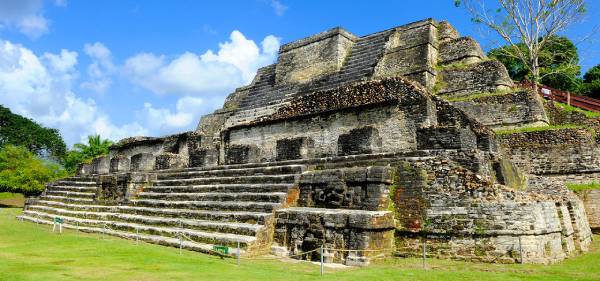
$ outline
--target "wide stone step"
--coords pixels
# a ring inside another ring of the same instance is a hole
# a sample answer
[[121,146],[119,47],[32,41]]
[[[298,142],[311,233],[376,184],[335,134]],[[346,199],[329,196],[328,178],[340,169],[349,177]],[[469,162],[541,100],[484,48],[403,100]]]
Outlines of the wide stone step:
[[254,202],[212,201],[180,201],[152,200],[146,199],[144,200],[131,200],[130,204],[134,206],[161,208],[180,208],[200,210],[216,210],[239,211],[245,210],[249,211],[266,212],[271,212],[276,208],[280,207],[281,203],[261,202]]
[[237,177],[242,176],[265,175],[279,175],[284,174],[303,173],[305,166],[301,165],[288,165],[286,166],[261,167],[238,169],[216,170],[185,171],[165,173],[161,173],[157,175],[158,180],[167,179],[179,179],[183,178],[206,177],[228,177],[235,176]]
[[95,197],[95,193],[87,192],[81,192],[67,191],[47,190],[45,195],[62,196],[72,198],[87,198],[92,199]]
[[93,186],[95,187],[68,186],[51,185],[47,187],[47,190],[56,191],[64,191],[83,192],[88,192],[95,193],[97,189],[97,187]]
[[41,198],[39,199],[46,200],[55,201],[67,203],[82,204],[89,204],[94,203],[94,199],[84,198],[74,198],[56,195],[43,195],[39,197]]
[[169,201],[182,200],[205,201],[241,201],[264,202],[283,203],[286,198],[286,193],[273,192],[269,193],[220,193],[216,192],[202,193],[166,193],[144,192],[138,193],[138,199],[156,199]]
[[156,226],[182,227],[188,229],[214,232],[238,234],[241,235],[256,236],[257,232],[264,229],[264,225],[245,223],[202,220],[179,218],[162,217],[104,212],[97,212],[75,211],[58,208],[42,206],[35,206],[24,212],[44,213],[58,217],[70,217],[82,219],[87,219],[109,221],[133,223]]
[[[182,246],[184,249],[207,253],[211,254],[215,254],[213,247],[215,244],[190,241],[186,238],[181,239],[170,236],[156,235],[149,234],[142,232],[137,233],[115,229],[112,229],[95,226],[83,226],[75,224],[76,221],[66,220],[62,227],[70,229],[78,229],[79,231],[93,233],[102,233],[109,235],[132,240],[138,239],[145,242],[167,246],[176,247]],[[52,224],[52,220],[41,218],[31,217],[27,215],[22,215],[18,217],[33,222],[47,224]],[[254,241],[242,240],[240,242],[240,254],[242,255],[246,253],[245,248]],[[230,246],[229,255],[235,255],[236,251],[231,249],[234,245],[228,242],[229,248]],[[189,233],[183,232],[187,237],[191,238]],[[218,242],[218,240],[213,240],[214,242]]]
[[200,178],[176,179],[170,179],[156,180],[153,185],[160,186],[200,185],[221,183],[224,184],[259,183],[291,183],[295,182],[299,175],[295,174],[291,174],[287,175],[264,175],[256,176],[222,177]]
[[286,192],[295,186],[295,184],[217,184],[213,185],[198,185],[176,186],[151,186],[144,189],[145,192],[163,193],[193,193],[200,192],[198,193],[207,192]]
[[88,187],[93,186],[91,187],[96,186],[96,182],[95,181],[91,182],[81,181],[76,181],[61,179],[63,180],[58,180],[52,183],[53,185],[68,186],[86,186]]
[[[252,243],[257,239],[253,236],[241,235],[226,233],[199,231],[176,227],[162,227],[131,223],[117,222],[102,220],[83,219],[66,216],[61,216],[65,222],[76,226],[78,225],[102,228],[105,226],[109,229],[117,231],[125,231],[133,233],[142,233],[167,237],[178,238],[180,233],[184,234],[190,239],[195,242],[215,244],[231,246],[236,246],[238,241],[245,247],[247,243]],[[31,217],[35,217],[50,221],[54,219],[53,215],[41,212],[26,211],[25,215]]]
[[43,206],[68,210],[88,212],[105,212],[118,213],[135,214],[151,216],[170,217],[181,217],[191,219],[233,222],[239,222],[264,224],[267,219],[271,218],[272,213],[268,212],[238,211],[206,210],[179,209],[169,208],[161,208],[126,206],[112,205],[114,206],[96,205],[87,205],[69,204],[60,202],[39,200],[36,206]]

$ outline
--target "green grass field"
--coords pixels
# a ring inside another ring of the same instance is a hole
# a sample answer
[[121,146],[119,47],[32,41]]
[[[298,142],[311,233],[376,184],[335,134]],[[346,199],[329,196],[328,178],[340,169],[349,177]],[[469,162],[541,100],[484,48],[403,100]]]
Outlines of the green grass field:
[[592,251],[584,255],[553,265],[513,265],[487,264],[427,259],[428,269],[422,269],[420,259],[412,258],[392,258],[380,261],[366,268],[325,269],[325,276],[321,277],[319,271],[319,265],[306,262],[269,260],[242,260],[240,267],[236,266],[235,259],[226,259],[194,252],[184,251],[180,256],[178,249],[142,243],[137,245],[132,241],[109,237],[104,241],[100,235],[84,234],[69,230],[62,234],[53,234],[50,226],[18,221],[14,218],[21,210],[16,208],[0,208],[0,280],[217,280],[442,280],[446,281],[455,280],[600,280],[600,236],[596,236]]

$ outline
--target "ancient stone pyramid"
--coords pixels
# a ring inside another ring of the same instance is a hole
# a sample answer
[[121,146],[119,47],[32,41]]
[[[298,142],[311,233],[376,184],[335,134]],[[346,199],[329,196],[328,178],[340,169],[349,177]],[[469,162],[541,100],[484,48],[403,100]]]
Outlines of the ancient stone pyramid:
[[[450,24],[427,19],[359,37],[339,27],[281,46],[277,63],[260,69],[251,85],[239,88],[226,99],[224,107],[202,118],[196,131],[159,138],[141,137],[126,139],[111,147],[110,154],[81,167],[78,175],[51,183],[40,197],[29,200],[21,218],[50,224],[55,217],[63,218],[65,227],[141,240],[166,245],[179,246],[205,252],[213,252],[216,246],[235,247],[240,241],[243,255],[274,253],[286,257],[325,246],[325,261],[349,264],[368,264],[371,258],[383,255],[420,255],[422,241],[427,243],[429,256],[496,262],[554,262],[587,248],[592,238],[581,200],[563,188],[541,180],[528,184],[518,169],[499,152],[495,134],[490,128],[523,126],[549,123],[542,105],[536,95],[515,88],[503,65],[486,58],[477,42],[468,37],[461,37]],[[300,258],[317,259],[320,254],[313,252]]]

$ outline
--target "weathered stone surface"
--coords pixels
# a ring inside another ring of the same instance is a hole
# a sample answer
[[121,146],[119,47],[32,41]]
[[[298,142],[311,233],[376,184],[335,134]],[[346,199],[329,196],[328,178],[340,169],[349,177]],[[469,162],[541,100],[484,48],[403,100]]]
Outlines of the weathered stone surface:
[[107,174],[109,173],[110,165],[110,158],[107,156],[100,156],[93,159],[91,165],[91,174]]
[[333,209],[339,208],[377,211],[378,210],[387,210],[389,203],[389,188],[392,178],[392,170],[386,167],[371,167],[369,168],[358,168],[327,170],[304,173],[301,178],[299,183],[300,195],[298,202],[298,206],[303,207],[328,208]]
[[130,159],[123,155],[116,155],[110,159],[110,171],[111,173],[124,172],[128,171],[130,168]]
[[154,169],[155,167],[155,158],[153,154],[149,153],[140,153],[135,155],[134,154],[131,158],[130,169],[132,171],[149,171]]
[[485,61],[478,63],[465,66],[461,66],[444,68],[440,73],[441,79],[440,81],[441,89],[437,92],[441,95],[450,96],[454,97],[486,92],[495,92],[501,90],[506,90],[513,86],[513,82],[510,78],[506,69],[499,61]]
[[157,156],[156,156],[154,169],[156,170],[171,169],[183,168],[183,167],[187,166],[186,159],[182,156],[177,154],[171,153],[164,153]]
[[[322,246],[326,248],[324,255],[325,262],[338,262],[350,265],[367,265],[371,257],[391,254],[393,233],[393,218],[390,212],[384,211],[378,212],[354,210],[303,208],[288,208],[276,212],[275,217],[276,230],[274,239],[278,246],[283,247],[289,255],[315,250]],[[320,255],[317,251],[297,258],[311,260],[320,260]],[[353,253],[348,249],[358,250]]]
[[[421,255],[422,242],[427,243],[429,256],[488,262],[555,262],[589,248],[592,237],[583,201],[564,187],[564,182],[600,179],[600,162],[596,160],[597,134],[574,130],[553,137],[545,134],[503,137],[500,145],[492,129],[542,125],[559,118],[592,127],[599,124],[552,111],[548,120],[537,97],[514,87],[502,63],[487,60],[478,44],[469,37],[461,37],[449,23],[426,19],[357,38],[340,27],[281,46],[276,63],[259,69],[253,81],[229,94],[222,109],[201,118],[196,131],[161,137],[137,137],[124,140],[111,147],[108,157],[94,159],[90,172],[50,183],[39,199],[29,200],[22,218],[47,223],[57,216],[65,217],[65,227],[86,223],[86,231],[101,232],[104,224],[115,230],[108,233],[129,238],[139,236],[142,240],[178,247],[181,232],[192,240],[184,243],[192,249],[210,253],[214,244],[235,247],[239,240],[242,253],[265,253],[271,244],[278,254],[290,255],[325,247],[324,261],[363,265],[378,257],[393,254],[406,256]],[[320,259],[314,251],[299,258]],[[126,174],[126,159],[131,159]]]
[[503,127],[501,128],[527,126],[543,126],[548,124],[549,122],[540,99],[530,92],[522,91],[517,92],[488,96],[460,99],[452,102],[452,105],[462,110],[485,125],[494,128]]

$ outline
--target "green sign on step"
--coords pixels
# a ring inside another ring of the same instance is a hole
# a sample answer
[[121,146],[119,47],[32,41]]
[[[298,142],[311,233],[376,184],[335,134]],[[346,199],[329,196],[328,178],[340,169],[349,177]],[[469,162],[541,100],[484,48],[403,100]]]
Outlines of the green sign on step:
[[61,224],[65,223],[64,222],[63,218],[55,217],[54,219],[54,223]]
[[213,245],[213,250],[220,253],[227,255],[229,252],[229,248],[226,246],[217,245]]

